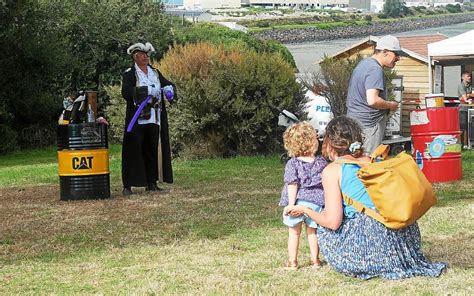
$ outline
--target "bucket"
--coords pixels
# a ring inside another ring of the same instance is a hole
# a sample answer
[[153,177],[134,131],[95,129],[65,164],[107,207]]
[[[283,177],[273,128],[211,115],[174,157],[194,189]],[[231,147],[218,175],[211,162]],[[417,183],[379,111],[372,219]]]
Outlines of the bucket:
[[445,107],[444,100],[444,95],[443,93],[440,93],[436,94],[429,94],[425,95],[425,103],[427,108],[441,107]]
[[109,156],[108,149],[107,126],[103,124],[93,123],[83,123],[79,124],[58,125],[57,130],[57,138],[60,190],[60,200],[103,199],[110,198]]
[[411,135],[413,146],[413,156],[416,162],[427,178],[431,182],[446,182],[462,179],[461,144],[459,125],[459,110],[454,107],[445,107],[443,108],[433,108],[419,109],[415,110],[410,113],[410,121]]

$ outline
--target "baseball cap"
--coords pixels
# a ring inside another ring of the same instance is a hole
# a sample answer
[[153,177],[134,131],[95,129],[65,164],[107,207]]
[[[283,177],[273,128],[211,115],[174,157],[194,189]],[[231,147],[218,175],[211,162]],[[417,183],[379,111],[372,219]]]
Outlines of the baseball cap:
[[400,43],[397,37],[391,35],[387,35],[382,37],[377,41],[375,49],[378,50],[387,50],[392,51],[401,56],[407,56],[407,55],[402,49],[400,45]]

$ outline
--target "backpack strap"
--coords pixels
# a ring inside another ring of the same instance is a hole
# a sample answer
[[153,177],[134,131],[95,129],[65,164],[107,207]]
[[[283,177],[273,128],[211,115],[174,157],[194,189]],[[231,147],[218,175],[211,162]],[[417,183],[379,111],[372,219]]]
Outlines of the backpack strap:
[[354,207],[358,212],[366,214],[366,215],[371,217],[379,222],[383,224],[386,222],[385,218],[383,217],[378,213],[374,210],[368,207],[360,202],[353,199],[344,193],[342,193],[343,195],[344,202],[348,205],[350,205]]
[[366,161],[355,161],[342,158],[339,158],[334,161],[334,163],[343,164],[341,163],[356,164],[363,166],[367,165],[373,162],[374,162],[377,157],[381,157],[383,159],[387,159],[390,148],[390,145],[380,144],[374,151],[370,156],[371,160],[370,162]]
[[334,163],[341,164],[357,164],[361,166],[364,166],[370,164],[371,162],[358,161],[350,160],[342,158],[341,158],[334,160]]
[[372,153],[370,156],[372,163],[377,157],[381,157],[383,159],[387,159],[390,148],[390,145],[380,144]]

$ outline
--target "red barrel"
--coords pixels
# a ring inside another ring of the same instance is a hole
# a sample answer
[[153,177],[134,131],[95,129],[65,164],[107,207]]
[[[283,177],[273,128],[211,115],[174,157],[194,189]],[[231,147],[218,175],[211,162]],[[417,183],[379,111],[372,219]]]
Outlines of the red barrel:
[[451,107],[444,108],[434,108],[418,109],[411,112],[410,117],[411,134],[413,146],[413,156],[416,162],[430,182],[446,182],[462,179],[461,145],[459,117],[459,108]]

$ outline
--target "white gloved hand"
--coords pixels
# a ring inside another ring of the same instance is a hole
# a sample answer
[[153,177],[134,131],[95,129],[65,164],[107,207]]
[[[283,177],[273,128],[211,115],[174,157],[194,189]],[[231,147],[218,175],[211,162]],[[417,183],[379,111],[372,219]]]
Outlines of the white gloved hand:
[[160,99],[161,97],[161,92],[160,88],[153,86],[148,86],[148,94],[156,98]]
[[174,98],[174,91],[172,86],[170,85],[163,87],[163,90],[164,96],[168,101],[168,102],[172,103]]

